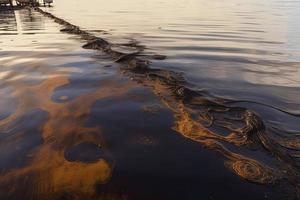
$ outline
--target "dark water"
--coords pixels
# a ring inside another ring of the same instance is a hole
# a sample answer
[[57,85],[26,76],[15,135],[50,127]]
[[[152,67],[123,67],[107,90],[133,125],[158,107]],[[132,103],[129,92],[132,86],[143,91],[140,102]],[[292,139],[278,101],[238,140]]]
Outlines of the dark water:
[[[227,105],[257,111],[266,128],[254,130],[258,139],[243,145],[233,138],[221,138],[229,131],[217,125],[207,128],[196,120],[203,110],[184,104],[169,96],[164,86],[146,81],[142,84],[121,71],[119,66],[102,52],[81,49],[85,42],[77,36],[65,34],[59,31],[62,27],[36,11],[24,10],[0,12],[0,97],[0,199],[197,199],[297,199],[299,184],[299,105],[299,36],[296,22],[299,17],[299,3],[274,1],[261,2],[251,1],[208,2],[200,1],[137,2],[132,0],[124,2],[74,2],[68,1],[56,2],[54,7],[46,10],[115,43],[120,43],[136,39],[146,46],[146,51],[169,55],[167,60],[161,61],[152,61],[151,67],[183,72],[187,80],[186,85],[194,90],[201,89],[206,99],[214,96],[233,101]],[[233,113],[213,114],[216,119],[240,116],[240,109]],[[237,121],[234,128],[244,125]]]

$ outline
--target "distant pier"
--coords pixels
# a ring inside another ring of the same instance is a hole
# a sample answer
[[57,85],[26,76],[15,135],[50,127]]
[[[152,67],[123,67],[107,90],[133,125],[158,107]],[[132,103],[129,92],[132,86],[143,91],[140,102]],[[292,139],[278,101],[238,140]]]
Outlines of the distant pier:
[[21,8],[21,7],[30,5],[33,6],[51,6],[51,5],[53,2],[53,0],[0,0],[0,8],[3,10],[15,8]]

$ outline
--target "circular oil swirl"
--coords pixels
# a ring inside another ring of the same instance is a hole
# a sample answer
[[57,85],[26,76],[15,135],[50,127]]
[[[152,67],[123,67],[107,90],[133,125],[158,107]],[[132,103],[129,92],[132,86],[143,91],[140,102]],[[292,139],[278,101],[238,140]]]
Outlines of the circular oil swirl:
[[243,178],[249,181],[257,183],[266,184],[270,184],[275,182],[276,180],[276,176],[275,176],[273,171],[265,166],[263,166],[257,162],[253,160],[254,161],[246,160],[239,160],[235,161],[231,161],[230,163],[231,167],[234,171],[236,173]]

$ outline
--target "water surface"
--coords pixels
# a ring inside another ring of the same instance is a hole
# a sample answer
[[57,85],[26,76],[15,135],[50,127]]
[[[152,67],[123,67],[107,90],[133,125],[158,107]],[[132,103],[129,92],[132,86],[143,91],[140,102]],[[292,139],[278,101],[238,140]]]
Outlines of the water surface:
[[[50,19],[33,10],[1,11],[0,16],[0,84],[1,99],[0,104],[0,199],[26,199],[239,199],[297,199],[297,189],[299,185],[299,98],[300,42],[298,24],[300,4],[296,1],[213,1],[190,0],[186,1],[139,1],[135,0],[123,1],[73,1],[56,1],[54,7],[44,9],[94,34],[105,38],[114,43],[122,43],[135,40],[146,46],[146,53],[166,54],[168,58],[162,61],[152,60],[151,68],[182,72],[186,79],[185,86],[204,94],[200,101],[211,98],[229,102],[225,106],[240,107],[232,112],[213,113],[216,120],[240,116],[245,108],[257,112],[265,127],[253,131],[254,140],[244,145],[238,144],[239,138],[225,137],[231,132],[217,125],[207,127],[196,119],[211,107],[185,104],[168,94],[169,89],[160,83],[141,80],[131,74],[123,73],[120,66],[100,51],[85,50],[80,47],[87,42],[76,36],[59,32],[62,27]],[[237,121],[231,124],[236,128],[244,125]]]
[[56,2],[54,7],[47,10],[74,23],[87,30],[100,30],[109,31],[109,35],[101,35],[112,40],[136,39],[147,46],[148,50],[168,55],[169,59],[164,62],[154,63],[159,67],[169,68],[184,72],[186,76],[195,87],[208,90],[215,95],[229,98],[259,102],[293,113],[299,114],[299,87],[300,35],[299,31],[300,5],[299,1],[280,1],[276,0],[258,1],[242,1],[238,0],[220,1],[191,0],[185,1],[172,0],[168,1],[156,0],[146,0],[142,1],[134,0],[123,1],[115,0],[107,2],[103,0],[95,0],[88,3],[82,0],[74,1],[65,0]]

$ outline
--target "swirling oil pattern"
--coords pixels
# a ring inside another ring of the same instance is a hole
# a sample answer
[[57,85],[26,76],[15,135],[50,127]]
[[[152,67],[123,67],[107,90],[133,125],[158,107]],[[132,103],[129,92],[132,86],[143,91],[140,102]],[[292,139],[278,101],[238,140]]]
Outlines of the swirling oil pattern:
[[[191,45],[185,43],[187,38],[177,38],[175,50],[157,45],[172,43],[172,34],[178,34],[176,30],[165,30],[164,26],[157,29],[171,34],[164,37],[168,42],[162,40],[163,34],[156,37],[157,42],[147,41],[147,36],[140,34],[129,35],[127,26],[122,31],[90,29],[94,26],[102,27],[93,20],[87,20],[88,24],[80,24],[81,20],[95,15],[82,16],[79,11],[77,17],[59,9],[66,1],[58,3],[57,7],[43,9],[29,8],[0,12],[1,19],[0,30],[1,99],[0,104],[0,199],[199,199],[299,199],[299,120],[297,106],[297,78],[283,77],[276,83],[261,83],[262,94],[253,87],[232,78],[232,84],[220,79],[223,85],[217,89],[208,87],[212,80],[216,87],[220,84],[214,79],[204,79],[193,66],[193,59],[201,61],[200,65],[212,66],[223,63],[226,68],[230,62],[235,69],[245,63],[247,70],[255,66],[293,70],[292,77],[297,75],[297,37],[293,38],[294,42],[288,50],[288,58],[283,51],[272,53],[267,50],[253,50],[254,59],[247,57],[249,53],[242,45],[255,43],[272,49],[289,43],[254,38],[247,42],[249,35],[228,37],[228,40],[213,38],[214,42],[219,41],[241,43],[239,49],[230,48],[231,56],[224,55],[225,48],[219,50],[220,55],[198,55],[194,58],[182,57],[180,48]],[[209,34],[212,29],[222,30],[217,22],[210,26],[204,23],[208,35],[200,34],[203,40],[207,39],[207,45],[212,45]],[[276,10],[278,6],[297,9],[297,2],[286,2],[270,1],[271,7]],[[252,30],[244,26],[240,31],[260,34],[260,29]],[[204,48],[194,50],[216,53],[215,46],[211,49],[198,45]],[[246,95],[233,85],[237,82],[241,83]],[[125,3],[132,10],[136,10],[135,3],[130,1]],[[136,23],[134,29],[138,31],[148,31]],[[82,9],[86,7],[66,7],[66,9]],[[72,25],[71,20],[78,21],[80,26]],[[218,8],[218,1],[213,3],[213,10]],[[289,85],[280,80],[290,81],[295,84]],[[244,7],[234,1],[232,6]],[[245,15],[240,8],[237,16]],[[287,95],[277,97],[277,91]],[[147,9],[147,1],[141,6]],[[169,55],[167,60],[161,51]],[[125,10],[116,12],[126,15]],[[65,22],[59,15],[69,19]],[[116,28],[122,28],[118,21]]]

